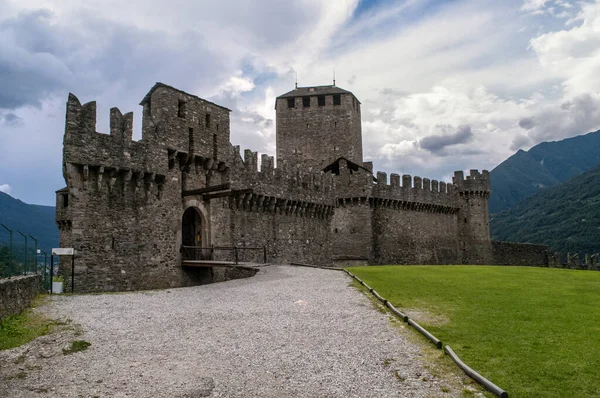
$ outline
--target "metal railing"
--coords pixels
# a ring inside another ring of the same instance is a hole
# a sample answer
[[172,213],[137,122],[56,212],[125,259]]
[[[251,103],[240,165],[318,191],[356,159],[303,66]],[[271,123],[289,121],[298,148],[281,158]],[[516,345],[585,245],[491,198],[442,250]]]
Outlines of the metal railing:
[[[184,246],[182,245],[180,249],[182,261],[232,261],[238,265],[240,261],[245,262],[249,261],[247,252],[259,252],[258,256],[254,256],[254,262],[262,255],[262,262],[267,264],[267,253],[266,246],[258,247],[246,247],[230,246],[232,247],[218,246],[203,247],[197,246]],[[222,255],[218,252],[224,252],[228,254]]]
[[[0,222],[0,230],[2,237],[0,240],[0,279],[23,275],[34,274],[41,274],[44,276],[43,280],[44,288],[49,289],[51,278],[49,270],[48,256],[45,250],[38,248],[38,239],[31,234],[14,229],[8,228],[10,227]],[[9,239],[4,239],[7,234]],[[32,239],[34,245],[30,244]],[[21,243],[21,236],[23,241]]]

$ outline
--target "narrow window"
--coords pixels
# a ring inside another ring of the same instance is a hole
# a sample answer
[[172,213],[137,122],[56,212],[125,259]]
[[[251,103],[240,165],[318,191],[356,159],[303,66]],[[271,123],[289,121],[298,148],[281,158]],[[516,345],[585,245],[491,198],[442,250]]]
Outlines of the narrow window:
[[318,98],[318,106],[325,106],[325,97],[324,95],[320,95],[316,98]]
[[193,152],[194,148],[194,133],[193,128],[189,128],[189,151],[190,153]]
[[147,103],[147,114],[150,115],[151,115],[151,100],[149,99]]
[[333,104],[336,105],[341,105],[341,95],[339,94],[334,94],[333,97]]
[[68,194],[64,194],[62,195],[63,207],[66,208],[67,208],[69,204],[69,199]]
[[295,108],[295,99],[293,96],[292,98],[288,98],[287,100],[288,108]]
[[219,124],[216,124],[216,131],[219,131]]
[[114,251],[116,248],[116,241],[114,237],[112,238],[112,242],[111,246]]
[[180,100],[178,102],[178,117],[183,118],[187,117],[186,116],[186,104],[184,101]]
[[310,107],[310,97],[304,97],[302,98],[303,106],[304,107]]
[[334,128],[337,128],[337,122],[334,122]]
[[206,114],[205,117],[205,124],[206,128],[210,128],[211,122],[211,116],[210,114]]
[[308,122],[306,126],[308,130],[309,127],[309,123]]
[[467,218],[464,218],[464,223],[467,223]]
[[218,134],[213,134],[213,158],[216,159],[217,159],[218,148],[217,135]]

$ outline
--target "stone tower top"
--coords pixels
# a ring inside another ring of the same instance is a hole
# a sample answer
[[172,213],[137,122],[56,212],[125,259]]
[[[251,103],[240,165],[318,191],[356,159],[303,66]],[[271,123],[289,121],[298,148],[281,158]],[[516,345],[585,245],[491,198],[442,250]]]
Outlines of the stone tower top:
[[350,92],[334,85],[322,86],[299,87],[289,92],[277,97],[275,106],[276,112],[276,128],[277,162],[317,170],[322,169],[338,158],[343,157],[359,165],[363,163],[360,101]]

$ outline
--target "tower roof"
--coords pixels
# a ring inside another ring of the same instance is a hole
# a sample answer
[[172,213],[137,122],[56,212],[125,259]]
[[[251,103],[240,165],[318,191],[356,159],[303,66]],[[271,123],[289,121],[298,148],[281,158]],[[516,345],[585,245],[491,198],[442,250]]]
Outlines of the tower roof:
[[353,94],[349,91],[345,90],[333,85],[328,85],[326,86],[317,86],[299,87],[282,95],[276,98],[284,98],[304,96],[329,95],[334,94]]

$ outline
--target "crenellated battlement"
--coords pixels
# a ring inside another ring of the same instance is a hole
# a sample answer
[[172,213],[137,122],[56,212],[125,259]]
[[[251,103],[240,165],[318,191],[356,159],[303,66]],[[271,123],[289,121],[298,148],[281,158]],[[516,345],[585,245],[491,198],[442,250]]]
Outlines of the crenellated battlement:
[[96,132],[96,103],[92,101],[82,105],[75,95],[69,94],[66,109],[66,123],[63,153],[63,173],[68,188],[104,190],[111,194],[117,190],[123,193],[130,191],[136,194],[143,192],[145,196],[152,195],[161,196],[166,177],[167,165],[166,152],[162,161],[156,155],[156,149],[149,150],[143,142],[132,141],[133,123],[133,112],[123,114],[117,107],[110,109],[110,135]]
[[481,173],[475,169],[471,169],[468,176],[465,177],[463,171],[457,171],[454,173],[453,182],[459,195],[472,195],[489,197],[490,193],[490,182],[489,171],[483,169]]
[[292,200],[302,200],[317,203],[333,203],[333,196],[334,184],[332,176],[321,171],[317,172],[301,167],[291,167],[285,162],[274,168],[274,157],[266,154],[261,155],[260,169],[258,165],[258,153],[249,149],[243,151],[243,158],[242,158],[240,146],[232,146],[231,162],[228,171],[233,189],[250,188],[254,193]]

